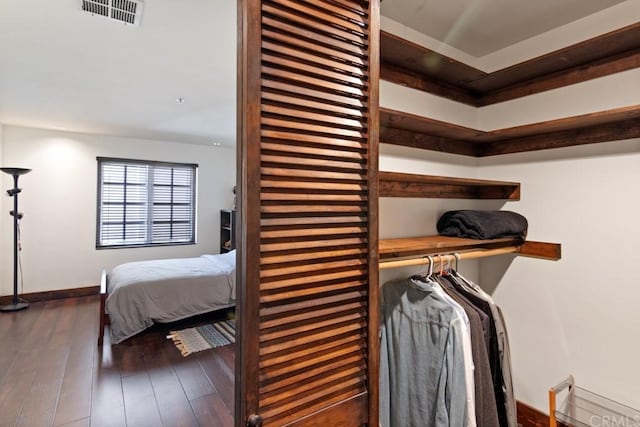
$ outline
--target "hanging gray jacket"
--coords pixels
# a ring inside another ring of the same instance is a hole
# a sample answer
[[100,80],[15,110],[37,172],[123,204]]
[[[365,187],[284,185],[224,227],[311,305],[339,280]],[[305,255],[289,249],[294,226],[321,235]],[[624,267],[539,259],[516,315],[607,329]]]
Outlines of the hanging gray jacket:
[[467,425],[467,393],[464,372],[464,361],[461,342],[461,328],[465,327],[455,313],[453,307],[435,292],[429,283],[404,279],[385,284],[381,290],[380,392],[380,426],[385,427],[462,427]]

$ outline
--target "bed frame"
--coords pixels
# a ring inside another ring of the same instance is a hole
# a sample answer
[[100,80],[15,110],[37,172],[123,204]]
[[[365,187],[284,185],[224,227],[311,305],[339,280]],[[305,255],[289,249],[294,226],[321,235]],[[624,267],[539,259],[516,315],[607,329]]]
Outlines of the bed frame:
[[[97,345],[102,346],[103,345],[106,325],[111,325],[110,317],[106,310],[106,302],[109,295],[107,286],[108,282],[108,275],[106,269],[102,269],[100,281],[100,293],[99,316],[99,327]],[[220,306],[218,308],[210,307],[207,312],[217,311],[221,309],[230,307],[233,304],[221,303],[216,302],[216,306]],[[197,314],[193,313],[188,315],[189,318],[197,315]],[[180,282],[188,280],[188,278],[186,278]]]
[[103,343],[105,327],[106,325],[110,325],[110,320],[109,316],[106,312],[105,305],[106,307],[107,289],[107,273],[104,268],[101,273],[100,288],[100,299],[99,322],[98,346],[101,346]]

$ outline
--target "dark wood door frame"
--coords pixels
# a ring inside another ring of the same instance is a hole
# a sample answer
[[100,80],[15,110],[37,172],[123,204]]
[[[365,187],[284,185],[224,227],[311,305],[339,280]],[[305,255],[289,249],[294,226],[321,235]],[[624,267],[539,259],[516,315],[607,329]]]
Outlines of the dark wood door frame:
[[[338,422],[346,426],[378,425],[378,150],[379,128],[379,0],[329,0],[307,1],[275,0],[239,0],[238,5],[238,60],[237,263],[236,426],[281,425],[330,425]],[[295,362],[283,363],[288,351],[299,355]],[[283,368],[273,373],[275,363]]]

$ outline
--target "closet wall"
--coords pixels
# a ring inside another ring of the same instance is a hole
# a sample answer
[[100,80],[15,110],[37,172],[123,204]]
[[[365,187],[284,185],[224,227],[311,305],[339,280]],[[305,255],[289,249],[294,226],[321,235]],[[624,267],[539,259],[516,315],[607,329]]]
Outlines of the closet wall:
[[[451,208],[509,209],[523,214],[530,220],[529,239],[562,243],[563,260],[554,262],[511,256],[497,257],[480,261],[477,279],[484,288],[491,292],[504,311],[510,335],[516,398],[544,412],[548,411],[547,390],[572,372],[580,385],[632,406],[640,408],[640,397],[637,386],[637,355],[640,347],[634,338],[640,327],[640,315],[636,302],[640,295],[632,268],[640,263],[640,252],[632,247],[640,237],[640,230],[636,225],[640,202],[640,139],[478,159],[381,145],[380,170],[387,170],[521,182],[522,196],[518,202],[380,199],[380,238],[435,233],[435,222],[441,213]],[[381,106],[486,130],[501,128],[636,104],[640,104],[640,70],[636,69],[567,87],[481,108],[470,114],[468,108],[437,97],[386,82],[381,82]],[[522,52],[535,52],[545,40],[553,40],[552,34],[522,44],[519,51],[511,50],[513,61],[518,61]],[[569,40],[589,25],[598,27],[592,18],[555,32]],[[412,31],[383,18],[383,28],[405,37]],[[617,15],[607,11],[608,22],[622,23],[628,10],[619,7]],[[506,66],[509,51],[495,55]],[[401,275],[405,272],[386,271],[381,274],[381,284],[386,280],[385,274]],[[463,273],[473,278],[472,274],[463,269]]]
[[639,104],[640,100],[640,68],[626,71],[564,87],[480,108],[477,111],[477,119],[479,127],[483,130],[492,130],[557,119],[557,118],[575,116]]
[[635,270],[640,263],[640,251],[635,247],[640,235],[637,225],[640,206],[640,139],[585,146],[559,149],[544,152],[509,155],[480,160],[479,172],[482,178],[500,179],[518,175],[523,191],[523,199],[509,207],[525,215],[530,220],[530,235],[537,239],[563,242],[563,259],[558,262],[545,262],[524,258],[502,258],[483,261],[480,268],[480,280],[484,287],[495,287],[494,298],[503,308],[509,327],[516,394],[519,399],[541,410],[547,409],[546,390],[570,373],[574,374],[579,385],[634,407],[640,407],[637,378],[637,358],[640,348],[636,338],[640,325],[640,312],[636,306],[640,296]]
[[[231,207],[233,200],[232,188],[235,184],[235,149],[161,141],[153,141],[10,126],[5,125],[1,134],[3,138],[0,153],[2,165],[32,168],[32,172],[20,178],[20,186],[25,190],[20,196],[20,211],[25,214],[22,224],[24,293],[38,292],[97,285],[102,267],[109,269],[122,262],[159,258],[193,256],[218,252],[219,209]],[[197,211],[197,245],[126,249],[95,250],[97,171],[96,156],[116,157],[192,163],[199,163]],[[12,254],[12,221],[7,213],[10,209],[11,199],[5,196],[5,190],[13,185],[10,175],[2,174],[0,180],[2,195],[0,199],[0,225],[2,254]],[[12,294],[12,256],[1,256],[0,295]]]

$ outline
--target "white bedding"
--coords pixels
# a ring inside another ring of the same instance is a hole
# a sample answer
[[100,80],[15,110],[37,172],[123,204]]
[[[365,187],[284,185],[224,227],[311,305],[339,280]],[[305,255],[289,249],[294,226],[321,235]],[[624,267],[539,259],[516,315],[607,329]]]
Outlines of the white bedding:
[[219,255],[204,255],[194,258],[166,259],[125,263],[116,267],[109,273],[107,282],[108,294],[106,302],[106,310],[110,317],[110,327],[111,343],[116,344],[142,331],[156,322],[166,323],[203,313],[235,305],[235,251]]

